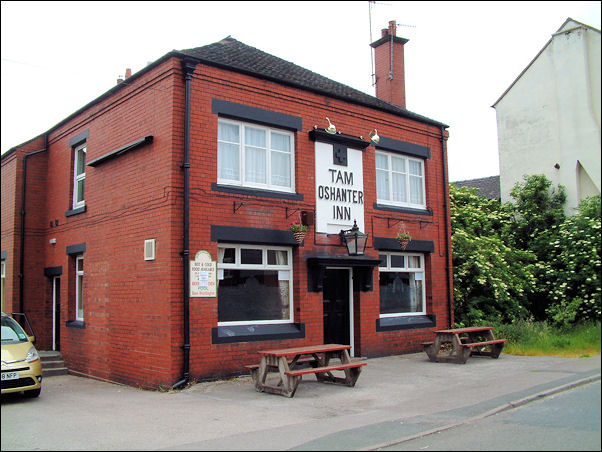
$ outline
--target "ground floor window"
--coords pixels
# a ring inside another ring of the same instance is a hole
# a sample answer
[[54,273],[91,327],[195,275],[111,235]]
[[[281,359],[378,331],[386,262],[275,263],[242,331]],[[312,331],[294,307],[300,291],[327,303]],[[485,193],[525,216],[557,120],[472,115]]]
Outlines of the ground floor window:
[[222,244],[218,248],[218,322],[223,325],[228,324],[257,323],[283,323],[292,321],[292,248],[249,245]]
[[1,260],[0,272],[1,288],[0,286],[1,304],[2,312],[4,312],[4,295],[5,287],[4,289],[5,283],[5,261]]
[[76,260],[76,320],[83,321],[84,319],[83,295],[84,261],[83,255],[78,255],[75,260]]
[[381,261],[379,267],[380,297],[380,317],[390,317],[402,315],[426,315],[425,306],[424,267],[424,256],[420,254],[398,253],[381,253],[379,257]]

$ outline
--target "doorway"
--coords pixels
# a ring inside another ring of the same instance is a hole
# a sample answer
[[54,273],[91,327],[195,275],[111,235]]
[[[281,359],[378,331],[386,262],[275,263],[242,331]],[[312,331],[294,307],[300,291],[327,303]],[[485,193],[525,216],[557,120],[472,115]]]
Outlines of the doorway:
[[60,277],[54,277],[52,280],[52,287],[53,309],[53,350],[58,351],[60,350]]
[[353,356],[353,321],[352,282],[351,273],[352,269],[348,268],[326,268],[324,276],[323,289],[323,312],[324,344],[333,343],[351,345],[350,355]]

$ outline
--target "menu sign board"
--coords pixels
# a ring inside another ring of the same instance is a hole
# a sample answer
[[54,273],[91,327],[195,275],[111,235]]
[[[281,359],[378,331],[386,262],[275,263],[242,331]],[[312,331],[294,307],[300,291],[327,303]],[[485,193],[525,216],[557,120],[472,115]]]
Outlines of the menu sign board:
[[211,255],[208,251],[202,250],[195,254],[195,259],[190,261],[190,297],[217,297],[217,269],[216,262],[211,260]]

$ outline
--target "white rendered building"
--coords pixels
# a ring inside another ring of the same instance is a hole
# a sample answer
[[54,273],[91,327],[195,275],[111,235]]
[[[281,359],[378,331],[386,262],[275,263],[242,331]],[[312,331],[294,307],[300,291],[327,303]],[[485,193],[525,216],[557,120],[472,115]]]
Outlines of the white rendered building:
[[510,192],[517,182],[523,182],[523,175],[543,174],[552,181],[554,187],[559,184],[565,186],[567,194],[565,213],[571,216],[581,200],[588,196],[600,194],[601,180],[601,152],[600,131],[601,67],[600,30],[568,18],[526,68],[494,104],[497,120],[500,172],[501,202],[511,201]]

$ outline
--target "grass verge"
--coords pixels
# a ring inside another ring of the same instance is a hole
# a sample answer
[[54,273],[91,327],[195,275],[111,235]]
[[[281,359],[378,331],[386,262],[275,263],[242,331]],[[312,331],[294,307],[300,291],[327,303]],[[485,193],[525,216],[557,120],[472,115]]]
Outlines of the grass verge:
[[554,327],[545,322],[535,322],[521,321],[513,324],[495,326],[495,334],[497,338],[505,338],[509,340],[504,349],[504,353],[529,356],[558,356],[570,358],[581,357],[588,357],[601,354],[601,326],[599,322],[581,324],[568,328]]

